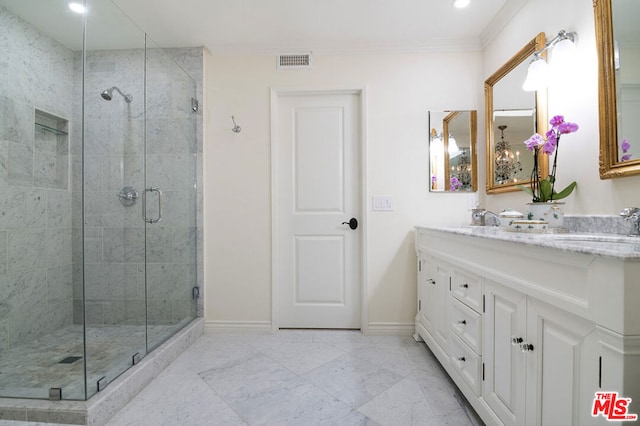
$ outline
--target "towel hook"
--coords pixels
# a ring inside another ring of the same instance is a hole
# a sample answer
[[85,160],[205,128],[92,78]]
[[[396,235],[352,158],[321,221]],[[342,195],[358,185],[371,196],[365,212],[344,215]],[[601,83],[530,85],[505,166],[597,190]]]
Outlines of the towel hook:
[[233,115],[231,116],[234,126],[232,129],[233,132],[236,133],[240,133],[241,129],[241,128],[235,121],[235,119]]

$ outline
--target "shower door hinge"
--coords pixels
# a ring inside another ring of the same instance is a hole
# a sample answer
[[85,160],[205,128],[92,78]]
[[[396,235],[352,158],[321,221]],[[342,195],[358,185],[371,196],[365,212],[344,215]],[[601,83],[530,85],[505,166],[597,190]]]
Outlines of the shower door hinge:
[[197,112],[199,108],[199,103],[197,99],[195,98],[191,98],[191,107],[194,112]]
[[96,383],[97,385],[97,391],[99,392],[105,389],[108,384],[108,382],[106,376],[102,376]]
[[61,388],[50,388],[49,391],[49,400],[61,400]]
[[192,298],[195,300],[199,298],[200,296],[200,291],[198,286],[192,288]]
[[132,365],[135,365],[139,363],[141,358],[140,353],[138,352],[134,354],[133,353],[132,360]]

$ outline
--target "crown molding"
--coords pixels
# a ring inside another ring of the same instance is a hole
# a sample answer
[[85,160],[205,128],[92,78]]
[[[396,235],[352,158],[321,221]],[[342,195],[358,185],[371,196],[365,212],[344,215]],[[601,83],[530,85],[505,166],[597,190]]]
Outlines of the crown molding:
[[390,54],[431,53],[470,52],[478,52],[482,50],[480,39],[446,40],[433,40],[423,43],[415,43],[379,44],[372,43],[364,44],[347,44],[293,45],[279,45],[233,44],[210,44],[205,46],[212,54],[225,55],[275,55],[290,52],[310,51],[317,55],[357,55]]
[[480,35],[480,40],[482,48],[483,49],[497,37],[500,32],[504,29],[509,22],[513,19],[529,0],[508,0],[502,8],[485,28]]

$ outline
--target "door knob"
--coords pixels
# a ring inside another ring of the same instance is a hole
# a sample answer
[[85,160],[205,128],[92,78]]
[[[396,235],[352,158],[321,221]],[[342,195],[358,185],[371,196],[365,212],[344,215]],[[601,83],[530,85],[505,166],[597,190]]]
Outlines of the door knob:
[[350,229],[354,230],[357,229],[358,225],[358,222],[356,218],[352,218],[347,222],[342,222],[343,225],[347,224],[348,226],[349,224]]

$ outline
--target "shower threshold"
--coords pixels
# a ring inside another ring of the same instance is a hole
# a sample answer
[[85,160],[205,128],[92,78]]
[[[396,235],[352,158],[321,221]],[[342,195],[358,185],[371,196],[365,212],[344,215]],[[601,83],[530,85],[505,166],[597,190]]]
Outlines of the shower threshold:
[[[203,318],[196,318],[145,357],[137,364],[112,381],[105,389],[87,400],[66,400],[82,398],[84,386],[82,382],[84,363],[82,359],[66,364],[58,363],[64,358],[82,353],[82,326],[75,326],[59,331],[43,340],[45,344],[32,353],[22,352],[22,358],[3,356],[0,366],[0,391],[11,389],[12,398],[0,398],[0,420],[61,423],[102,426],[125,405],[157,375],[198,338],[203,332]],[[122,337],[122,330],[114,330],[121,327],[101,327],[88,327],[88,344],[87,359],[92,371],[87,371],[88,383],[94,385],[117,356],[121,356],[113,343],[114,336]],[[26,399],[29,391],[25,386],[30,386],[31,394],[41,380],[43,387],[51,383],[61,383],[64,399],[60,401],[51,401],[40,399]],[[135,333],[142,333],[138,337],[144,338],[144,326],[127,326],[130,339],[136,339]],[[18,374],[20,368],[25,368],[24,356],[30,356],[31,371],[28,376]],[[149,333],[162,333],[161,328],[150,327]],[[20,398],[21,389],[25,398]],[[79,345],[80,352],[74,345]]]

